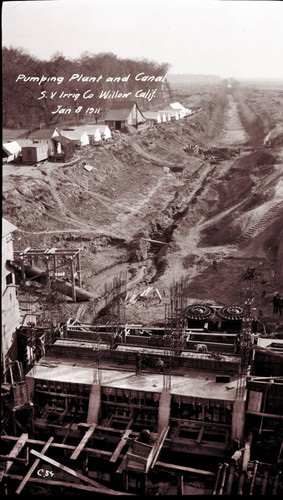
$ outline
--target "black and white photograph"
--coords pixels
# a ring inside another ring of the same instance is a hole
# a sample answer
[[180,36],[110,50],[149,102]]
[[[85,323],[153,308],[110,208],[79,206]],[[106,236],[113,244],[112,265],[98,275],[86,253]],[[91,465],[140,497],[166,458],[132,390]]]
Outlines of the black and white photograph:
[[283,496],[283,7],[280,1],[194,0],[24,0],[2,2],[2,276],[0,496],[79,496],[90,499],[105,496]]

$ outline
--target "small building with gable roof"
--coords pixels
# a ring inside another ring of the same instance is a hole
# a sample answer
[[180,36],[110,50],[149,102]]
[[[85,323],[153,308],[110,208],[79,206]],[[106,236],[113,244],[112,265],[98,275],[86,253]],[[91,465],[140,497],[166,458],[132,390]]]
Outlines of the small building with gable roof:
[[106,112],[104,120],[110,129],[118,130],[122,130],[125,126],[132,126],[138,128],[139,125],[145,123],[146,119],[143,113],[139,108],[137,103],[134,101],[126,101],[113,104],[110,110]]

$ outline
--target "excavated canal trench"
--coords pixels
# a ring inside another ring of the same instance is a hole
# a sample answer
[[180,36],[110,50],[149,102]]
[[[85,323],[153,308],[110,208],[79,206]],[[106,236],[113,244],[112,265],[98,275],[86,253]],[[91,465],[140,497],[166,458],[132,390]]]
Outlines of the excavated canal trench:
[[[127,292],[139,294],[150,285],[158,289],[164,301],[147,301],[145,310],[141,303],[131,304],[125,311],[127,321],[151,323],[164,319],[164,305],[168,300],[171,284],[185,277],[190,301],[205,301],[225,305],[239,301],[243,297],[239,291],[239,264],[231,266],[239,252],[239,238],[253,228],[269,209],[275,222],[277,211],[272,207],[280,204],[280,189],[276,190],[280,175],[270,151],[247,151],[247,136],[240,121],[236,103],[230,95],[225,124],[214,140],[207,141],[200,150],[190,154],[180,150],[176,151],[176,168],[168,159],[165,168],[160,158],[158,166],[153,162],[149,170],[142,169],[140,147],[134,137],[119,136],[106,148],[97,154],[97,167],[104,161],[109,161],[111,151],[123,161],[125,150],[131,163],[125,162],[125,169],[133,167],[144,174],[142,190],[137,191],[137,184],[120,184],[119,191],[116,185],[108,182],[121,178],[121,172],[110,165],[106,194],[92,190],[88,176],[77,181],[82,197],[87,193],[93,201],[103,201],[104,213],[97,212],[99,224],[92,222],[91,204],[87,203],[88,213],[84,214],[80,206],[72,203],[72,192],[59,190],[63,216],[70,206],[74,229],[68,227],[58,218],[60,226],[54,230],[22,231],[16,243],[17,247],[68,246],[82,247],[83,286],[94,295],[94,301],[85,306],[81,319],[91,322],[99,311],[105,308],[105,284],[111,284],[116,276],[127,274]],[[52,314],[62,321],[82,310],[75,304],[63,303],[61,308],[59,297]],[[160,150],[165,158],[173,157],[174,147],[172,142],[170,154],[154,136],[151,141],[152,152],[147,161]],[[45,177],[53,191],[59,187],[54,184],[52,171],[48,170]],[[252,256],[241,251],[242,268]],[[215,258],[218,263],[217,276],[212,273],[212,262]],[[71,178],[64,179],[61,173],[60,184],[71,186]],[[236,148],[241,150],[230,159],[226,152]],[[217,158],[210,153],[212,147],[220,149]],[[196,126],[193,120],[184,125],[193,130]],[[56,218],[57,214],[49,210],[50,221]],[[175,137],[182,145],[182,135]],[[97,169],[97,179],[104,174]],[[145,134],[138,140],[149,140]],[[170,130],[178,131],[178,124]],[[225,154],[221,155],[221,147]]]

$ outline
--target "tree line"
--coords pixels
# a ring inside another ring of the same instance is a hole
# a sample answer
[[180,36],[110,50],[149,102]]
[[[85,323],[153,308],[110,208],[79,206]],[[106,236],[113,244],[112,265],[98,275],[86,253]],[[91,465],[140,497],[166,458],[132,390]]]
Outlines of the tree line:
[[[104,53],[94,54],[86,52],[76,59],[68,59],[61,53],[54,54],[50,60],[41,60],[31,55],[21,48],[3,47],[2,54],[2,74],[3,128],[28,128],[40,126],[50,127],[64,121],[66,117],[59,114],[52,114],[59,106],[71,108],[73,122],[75,115],[77,120],[85,118],[84,111],[87,107],[100,108],[101,112],[96,118],[103,117],[103,112],[111,107],[112,99],[98,99],[102,91],[120,90],[124,92],[132,92],[131,97],[138,102],[143,110],[158,106],[166,99],[171,97],[170,85],[166,82],[135,81],[135,76],[141,73],[151,76],[162,77],[168,72],[169,67],[168,63],[159,63],[145,59],[122,59],[111,53]],[[134,98],[136,90],[144,89],[145,92],[154,88],[158,88],[157,97],[150,102],[143,98]],[[102,79],[94,83],[83,81],[69,80],[74,73],[86,76],[96,76],[103,75]],[[17,79],[19,75],[38,77],[39,81],[43,75],[47,79],[39,83],[22,79]],[[107,77],[124,77],[130,74],[129,80],[119,83],[110,81],[106,82]],[[93,91],[93,97],[89,99],[83,99],[83,93],[90,89]],[[51,77],[64,77],[64,82],[50,81]],[[82,105],[83,111],[78,116],[73,112]],[[69,97],[62,97],[62,92],[69,95]],[[70,95],[81,94],[75,98]]]

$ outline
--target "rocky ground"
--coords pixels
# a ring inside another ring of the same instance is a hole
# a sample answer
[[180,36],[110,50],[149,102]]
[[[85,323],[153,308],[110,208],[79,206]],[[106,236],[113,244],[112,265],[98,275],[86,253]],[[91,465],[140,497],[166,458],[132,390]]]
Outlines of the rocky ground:
[[[209,93],[188,98],[184,105],[202,108],[200,112],[179,122],[167,123],[135,133],[114,132],[112,140],[100,146],[90,146],[77,152],[76,160],[69,165],[45,163],[38,167],[5,166],[3,172],[3,216],[18,227],[14,241],[15,249],[34,248],[82,248],[83,286],[94,294],[94,300],[84,306],[72,303],[62,295],[38,297],[31,286],[28,291],[20,291],[19,297],[30,300],[31,307],[41,314],[40,322],[62,321],[75,316],[87,322],[93,321],[105,304],[105,283],[110,286],[116,276],[127,276],[126,290],[130,296],[152,287],[147,299],[124,303],[109,309],[107,317],[113,319],[114,310],[124,321],[147,324],[163,321],[172,284],[182,279],[186,286],[186,302],[228,305],[243,303],[251,282],[244,279],[246,268],[256,268],[256,277],[253,281],[255,304],[259,316],[269,331],[279,333],[283,327],[282,317],[272,315],[271,298],[275,290],[283,293],[283,182],[282,178],[283,152],[280,143],[273,147],[253,146],[239,119],[237,104],[231,96],[226,109],[216,93]],[[233,154],[221,158],[205,151],[214,147],[228,148]],[[186,145],[200,145],[200,152],[185,152]],[[84,169],[84,164],[91,164],[94,168],[90,173]],[[262,103],[266,97],[261,93],[258,98]],[[217,269],[213,269],[213,260],[217,261]],[[271,111],[273,122],[275,113]]]

